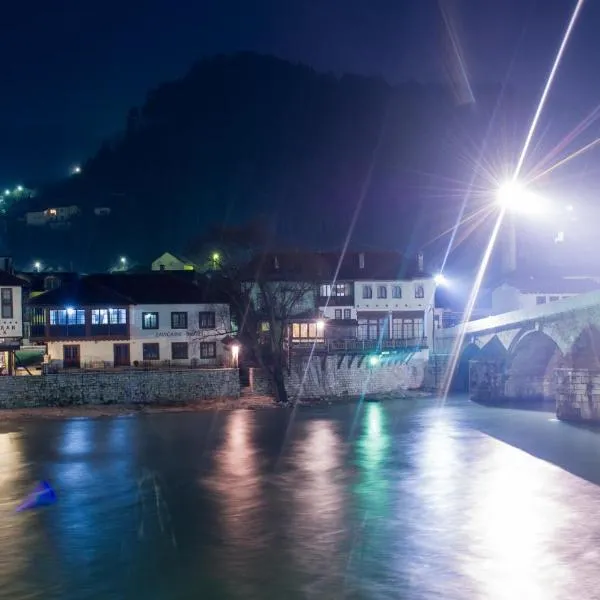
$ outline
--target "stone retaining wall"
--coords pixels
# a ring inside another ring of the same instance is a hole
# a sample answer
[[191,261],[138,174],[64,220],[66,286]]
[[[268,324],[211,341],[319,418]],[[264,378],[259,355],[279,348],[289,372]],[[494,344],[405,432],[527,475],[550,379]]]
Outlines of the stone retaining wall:
[[179,371],[143,371],[83,373],[64,373],[30,377],[20,376],[0,378],[0,408],[26,408],[40,406],[91,404],[115,404],[146,403],[155,404],[184,403],[213,398],[230,398],[239,397],[240,390],[238,369],[191,369]]
[[[355,356],[351,361],[347,356],[328,355],[330,356],[298,356],[293,359],[290,372],[286,374],[286,388],[291,398],[309,398],[359,396],[365,394],[377,394],[412,389],[421,389],[424,383],[426,362],[424,358],[417,357],[410,360],[407,365],[392,357],[381,356],[376,364],[371,364],[368,356],[364,357]],[[250,369],[250,384],[254,394],[272,394],[270,382],[259,369]]]
[[557,369],[555,373],[556,381],[556,411],[558,419],[577,421],[584,421],[600,423],[600,373],[596,371],[577,369]]

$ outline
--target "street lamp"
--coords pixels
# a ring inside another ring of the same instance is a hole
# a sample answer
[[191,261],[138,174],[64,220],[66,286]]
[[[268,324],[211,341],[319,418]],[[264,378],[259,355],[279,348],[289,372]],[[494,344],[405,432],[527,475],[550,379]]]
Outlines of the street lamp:
[[9,194],[10,196],[10,191],[9,189],[5,189],[4,192],[4,194],[8,196]]
[[232,361],[235,368],[239,367],[238,366],[239,358],[240,345],[238,344],[233,344],[231,347]]
[[16,189],[18,192],[22,192],[23,191],[23,187],[20,185],[18,185]]
[[72,174],[80,174],[81,172],[81,167],[77,165],[72,168]]
[[38,272],[38,274],[41,270],[41,263],[38,261],[37,260],[34,264],[34,270]]
[[446,286],[448,282],[447,278],[441,273],[439,273],[434,276],[434,283],[438,286]]

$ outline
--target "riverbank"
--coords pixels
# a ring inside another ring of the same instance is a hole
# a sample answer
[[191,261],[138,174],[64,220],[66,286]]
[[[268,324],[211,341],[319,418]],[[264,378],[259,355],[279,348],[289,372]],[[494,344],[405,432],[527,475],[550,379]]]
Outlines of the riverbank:
[[[103,417],[145,415],[168,413],[196,412],[243,409],[248,410],[259,410],[283,408],[287,408],[291,406],[277,404],[272,397],[256,395],[243,394],[240,398],[224,399],[204,399],[198,402],[163,405],[152,405],[139,403],[133,404],[115,404],[99,405],[93,404],[62,407],[9,408],[0,410],[0,424],[5,422],[40,419],[98,418]],[[367,396],[366,401],[386,401],[406,399],[431,398],[433,394],[416,390],[410,390],[391,393]],[[298,402],[298,406],[332,406],[336,404],[360,402],[360,397],[346,397],[344,398],[323,398],[305,399]]]

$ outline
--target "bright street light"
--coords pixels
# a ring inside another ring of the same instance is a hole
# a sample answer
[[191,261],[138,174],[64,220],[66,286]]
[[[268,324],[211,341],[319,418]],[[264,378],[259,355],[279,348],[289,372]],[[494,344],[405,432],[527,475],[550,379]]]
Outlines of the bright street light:
[[72,174],[80,174],[81,172],[81,167],[77,165],[72,168]]
[[545,199],[539,195],[527,189],[517,181],[511,181],[501,185],[497,192],[497,199],[499,204],[507,211],[529,214],[541,214],[546,212],[548,207]]
[[16,189],[18,192],[22,192],[23,191],[23,187],[20,185],[18,185]]
[[434,276],[434,281],[437,286],[445,286],[448,282],[446,278],[442,273],[439,273]]
[[121,257],[120,260],[121,264],[126,264],[127,260],[125,257]]
[[40,272],[41,268],[41,263],[38,261],[37,260],[34,264],[34,269],[38,272]]
[[9,189],[5,189],[4,192],[5,195],[10,195],[10,191]]

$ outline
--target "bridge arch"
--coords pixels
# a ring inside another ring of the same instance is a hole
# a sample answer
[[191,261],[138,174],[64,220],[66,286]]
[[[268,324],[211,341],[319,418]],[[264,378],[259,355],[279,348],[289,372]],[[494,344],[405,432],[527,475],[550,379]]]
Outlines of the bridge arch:
[[470,361],[487,361],[502,361],[506,360],[507,352],[499,338],[495,336],[481,348],[473,342],[467,344],[462,350],[453,375],[451,386],[451,391],[456,392],[469,392],[470,368]]
[[567,355],[567,365],[575,369],[587,369],[596,371],[600,371],[600,331],[595,325],[587,325],[579,334],[574,341]]
[[554,395],[553,383],[554,379],[554,370],[565,365],[565,357],[557,343],[550,335],[538,330],[528,332],[516,339],[510,351],[506,367],[507,380],[505,393],[508,397],[526,399],[551,399]]

